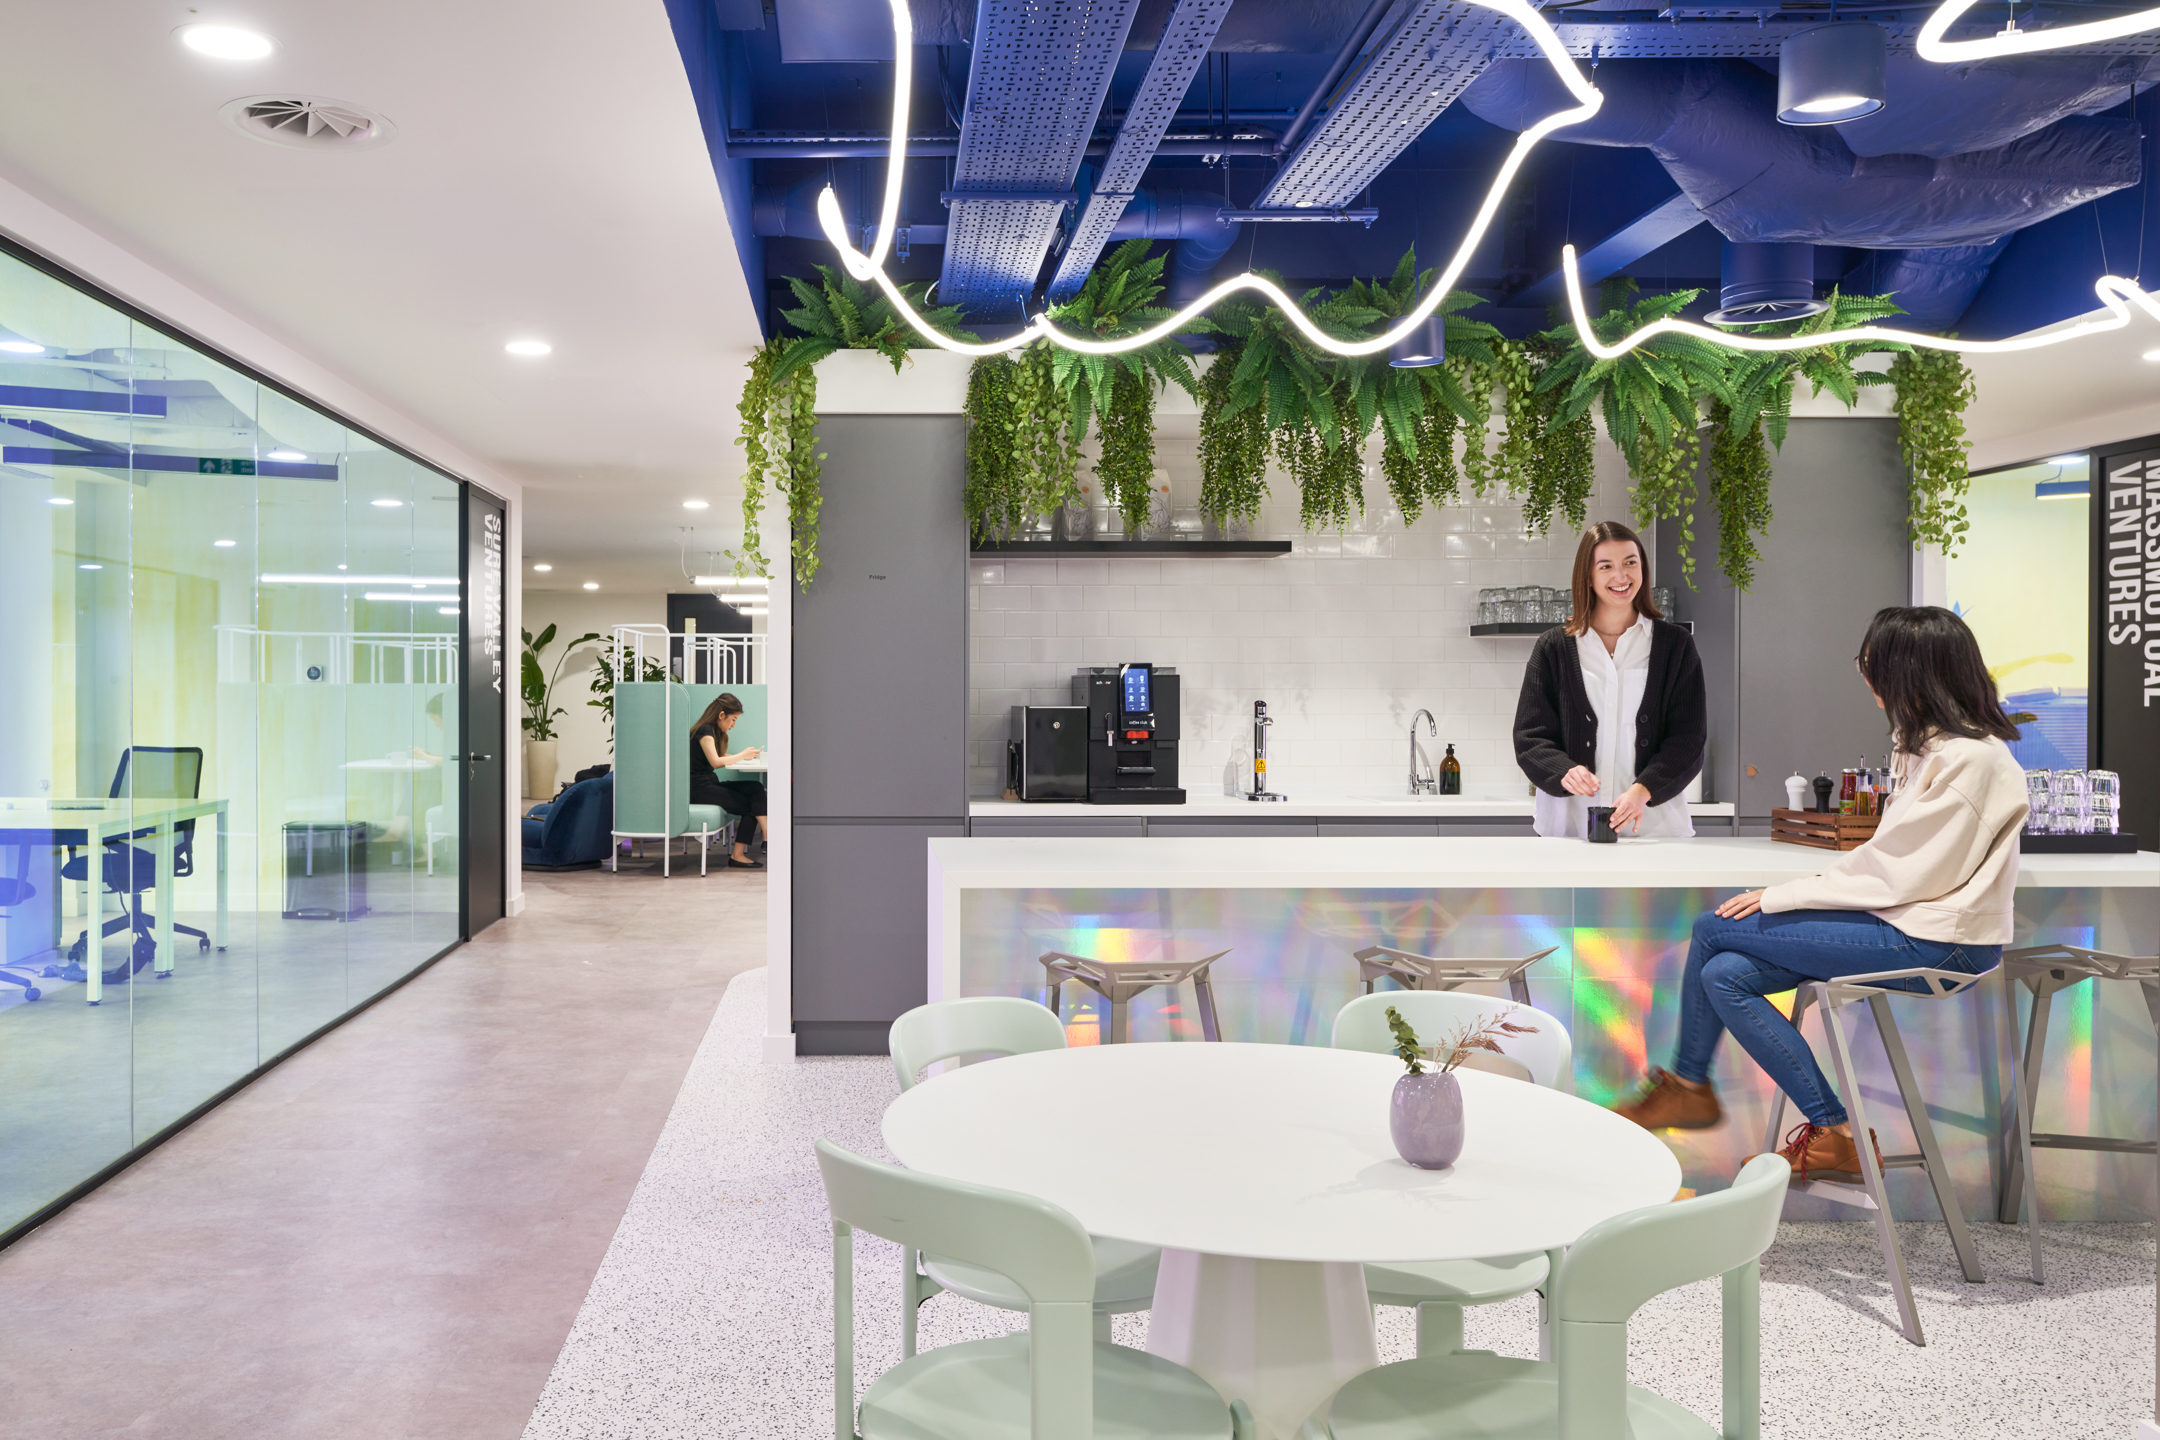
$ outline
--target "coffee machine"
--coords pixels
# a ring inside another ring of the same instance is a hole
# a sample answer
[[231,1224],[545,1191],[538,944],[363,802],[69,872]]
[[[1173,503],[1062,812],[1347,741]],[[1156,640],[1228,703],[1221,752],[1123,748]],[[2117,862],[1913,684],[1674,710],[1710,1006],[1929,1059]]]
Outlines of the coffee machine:
[[1179,787],[1180,681],[1175,669],[1139,662],[1113,667],[1091,667],[1072,679],[1073,704],[1085,707],[1087,726],[1086,799],[1095,804],[1184,804],[1186,792]]

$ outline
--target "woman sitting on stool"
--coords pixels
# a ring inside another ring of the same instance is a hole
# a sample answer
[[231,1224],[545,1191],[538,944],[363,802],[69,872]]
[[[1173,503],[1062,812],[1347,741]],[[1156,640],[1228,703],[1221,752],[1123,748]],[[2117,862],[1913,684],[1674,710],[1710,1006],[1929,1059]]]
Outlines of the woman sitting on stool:
[[[1899,784],[1874,838],[1812,877],[1738,895],[1696,920],[1682,984],[1680,1034],[1670,1071],[1652,1070],[1645,1093],[1617,1111],[1647,1128],[1705,1129],[1723,1118],[1709,1075],[1717,1042],[1727,1028],[1806,1117],[1781,1147],[1797,1179],[1859,1180],[1859,1158],[1846,1113],[1797,1028],[1765,998],[1819,980],[1918,967],[1980,974],[1995,967],[2010,936],[2021,832],[2027,812],[2025,779],[2004,741],[2016,738],[1972,633],[1956,614],[1938,607],[1889,607],[1875,614],[1855,664],[1891,725]],[[1894,986],[1922,993],[1916,978]]]
[[[691,731],[690,804],[717,806],[744,821],[755,815],[759,840],[765,838],[766,788],[762,783],[747,781],[720,782],[713,771],[756,758],[762,751],[756,745],[731,754],[725,751],[726,737],[744,713],[741,701],[731,693],[722,693],[706,708]],[[729,868],[762,868],[762,863],[751,859],[742,835],[744,826],[738,823],[732,854],[728,862]]]

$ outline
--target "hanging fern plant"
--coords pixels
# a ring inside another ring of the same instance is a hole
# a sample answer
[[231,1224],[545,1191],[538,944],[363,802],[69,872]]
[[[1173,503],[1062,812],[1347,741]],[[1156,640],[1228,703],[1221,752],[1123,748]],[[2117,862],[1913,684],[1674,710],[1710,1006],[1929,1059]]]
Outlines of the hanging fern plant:
[[1222,345],[1200,379],[1201,417],[1199,431],[1199,455],[1202,477],[1199,509],[1215,522],[1238,521],[1250,524],[1256,522],[1267,493],[1266,474],[1269,452],[1269,437],[1263,408],[1252,404],[1236,410],[1231,407],[1232,381],[1243,354],[1244,342],[1233,338]]
[[1896,385],[1900,446],[1908,472],[1910,500],[1908,527],[1913,544],[1934,546],[1947,555],[1954,555],[1969,527],[1964,498],[1970,485],[1963,413],[1977,396],[1973,377],[1957,353],[1937,350],[1911,350],[1893,360],[1888,377]]
[[[811,353],[810,364],[839,349],[872,349],[885,356],[898,374],[909,350],[930,348],[930,342],[906,322],[886,294],[820,264],[816,286],[798,277],[787,278],[799,308],[781,311],[782,319],[801,332]],[[955,328],[963,311],[957,306],[930,306],[931,281],[902,282],[897,289],[930,326],[971,343],[979,339],[974,333]]]
[[[1618,357],[1601,360],[1584,347],[1572,322],[1541,336],[1559,350],[1536,384],[1561,395],[1552,422],[1569,424],[1596,405],[1610,437],[1620,449],[1635,480],[1632,510],[1639,529],[1665,520],[1676,521],[1683,580],[1694,589],[1694,511],[1700,443],[1698,406],[1702,397],[1727,398],[1725,352],[1712,343],[1682,334],[1662,334]],[[1701,292],[1684,290],[1621,304],[1636,285],[1623,277],[1602,287],[1606,311],[1591,322],[1601,341],[1607,342],[1684,310]]]
[[[1132,350],[1106,356],[1058,348],[1051,352],[1055,384],[1069,399],[1069,436],[1074,447],[1083,439],[1091,414],[1099,427],[1102,453],[1096,468],[1106,496],[1121,511],[1127,536],[1137,536],[1148,525],[1153,499],[1155,393],[1170,383],[1197,397],[1199,385],[1186,351],[1168,339]],[[1149,241],[1135,239],[1120,246],[1092,270],[1074,300],[1050,313],[1065,330],[1110,339],[1142,330],[1170,316],[1170,310],[1154,303],[1164,290],[1160,278],[1167,256],[1148,257]],[[1198,321],[1195,331],[1212,328],[1208,322]]]
[[796,583],[807,586],[817,573],[822,458],[815,448],[817,380],[813,364],[831,349],[809,341],[774,340],[755,353],[738,407],[742,427],[737,443],[745,448],[743,551],[732,555],[739,573],[761,576],[770,574],[761,534],[762,512],[768,487],[786,502]]
[[1012,354],[982,357],[971,366],[965,412],[968,425],[966,483],[963,503],[972,535],[978,540],[1009,538],[1015,530],[1078,499],[1078,441],[1069,434],[1069,403],[1056,381],[1049,346],[1038,342]]

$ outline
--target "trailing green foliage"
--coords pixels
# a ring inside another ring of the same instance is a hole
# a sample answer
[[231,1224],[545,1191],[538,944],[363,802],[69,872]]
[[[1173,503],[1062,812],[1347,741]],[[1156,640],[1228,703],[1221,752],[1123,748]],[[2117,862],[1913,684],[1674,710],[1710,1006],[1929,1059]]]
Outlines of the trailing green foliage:
[[[1776,352],[1733,351],[1728,355],[1725,394],[1713,401],[1709,478],[1718,516],[1721,573],[1737,590],[1749,589],[1760,554],[1757,542],[1771,521],[1771,448],[1781,448],[1787,432],[1796,380],[1807,379],[1817,395],[1827,392],[1850,409],[1864,387],[1890,383],[1884,373],[1858,370],[1854,362],[1867,353],[1908,350],[1903,342],[1886,339],[1838,342],[1798,351]],[[1833,288],[1824,311],[1796,321],[1748,327],[1749,335],[1777,338],[1821,334],[1861,325],[1902,312],[1888,297],[1848,297]]]
[[[1102,453],[1096,469],[1106,495],[1121,511],[1127,535],[1141,534],[1148,522],[1153,498],[1151,480],[1154,467],[1154,399],[1158,389],[1170,383],[1197,397],[1198,381],[1186,351],[1171,339],[1107,356],[1060,348],[1051,349],[1053,375],[1070,406],[1069,436],[1074,447],[1083,439],[1091,413],[1099,429]],[[1163,291],[1161,276],[1167,256],[1148,257],[1149,241],[1134,239],[1116,248],[1090,272],[1078,295],[1050,315],[1063,329],[1106,339],[1133,334],[1170,317],[1172,310],[1154,303]],[[1212,327],[1195,321],[1195,332]]]
[[[816,286],[796,276],[787,280],[800,306],[781,312],[782,318],[805,336],[804,351],[812,364],[838,349],[872,349],[886,356],[897,375],[909,350],[930,348],[931,343],[906,321],[884,293],[820,264]],[[978,336],[955,328],[963,311],[958,306],[930,307],[931,281],[901,282],[897,288],[915,311],[934,328],[972,343]]]
[[1977,396],[1972,375],[1957,353],[1937,350],[1913,350],[1893,360],[1888,378],[1896,385],[1900,446],[1908,470],[1910,497],[1908,531],[1915,545],[1931,545],[1953,556],[1970,526],[1963,500],[1970,485],[1963,413]]
[[1069,431],[1067,398],[1056,383],[1050,347],[1039,343],[1005,356],[984,356],[971,367],[965,413],[968,421],[967,472],[964,506],[972,533],[977,540],[1008,538],[1021,526],[1078,499],[1078,440]]
[[1760,415],[1744,430],[1739,429],[1736,411],[1718,400],[1711,405],[1712,435],[1709,468],[1710,488],[1718,519],[1721,572],[1734,588],[1743,591],[1751,588],[1758,553],[1755,542],[1773,518],[1769,489],[1773,469]]
[[1243,347],[1242,340],[1226,340],[1200,381],[1201,415],[1198,453],[1202,472],[1200,510],[1214,521],[1256,522],[1267,491],[1265,475],[1269,452],[1269,437],[1262,408],[1250,405],[1234,411],[1228,406],[1231,384]]
[[585,703],[601,710],[609,734],[609,748],[613,748],[615,690],[619,679],[624,682],[664,683],[672,679],[669,671],[653,658],[645,656],[641,674],[618,677],[615,666],[616,650],[612,644],[601,647],[596,659],[590,688],[594,697]]
[[761,526],[765,493],[769,488],[786,500],[796,583],[808,586],[818,569],[821,456],[815,449],[816,361],[832,351],[815,340],[774,340],[755,354],[738,408],[742,428],[737,443],[745,448],[743,551],[729,552],[739,574],[768,575],[770,565],[763,552]]

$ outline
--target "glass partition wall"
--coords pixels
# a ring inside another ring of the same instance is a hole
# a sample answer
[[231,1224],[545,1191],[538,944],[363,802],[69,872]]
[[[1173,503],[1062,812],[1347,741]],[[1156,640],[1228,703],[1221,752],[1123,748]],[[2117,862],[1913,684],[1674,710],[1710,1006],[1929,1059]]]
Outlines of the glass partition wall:
[[407,975],[459,939],[458,734],[459,484],[17,258],[0,254],[0,1097],[0,1235],[15,1228],[273,1057]]

